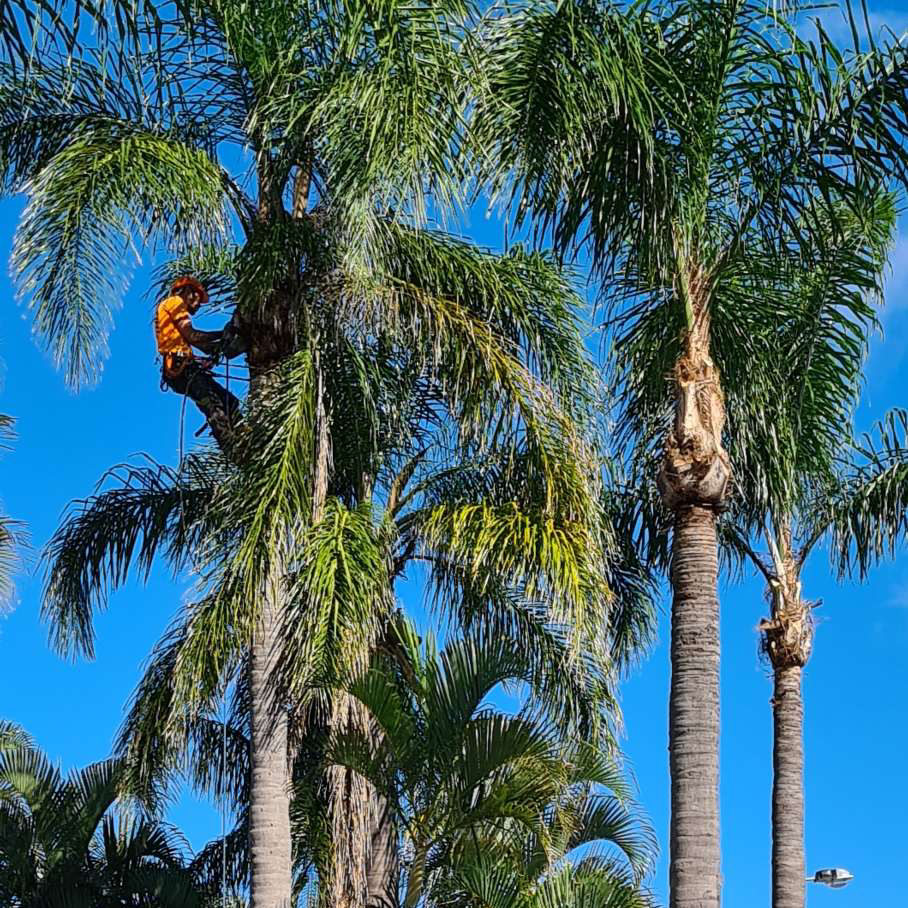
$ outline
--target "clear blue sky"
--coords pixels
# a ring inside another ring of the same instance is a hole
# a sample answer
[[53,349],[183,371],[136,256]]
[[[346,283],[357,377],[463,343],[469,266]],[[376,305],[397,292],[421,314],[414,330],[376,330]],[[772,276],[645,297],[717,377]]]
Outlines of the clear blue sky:
[[[830,575],[824,552],[817,551],[805,574],[804,592],[807,599],[823,599],[814,653],[805,675],[805,729],[808,867],[845,866],[857,880],[841,892],[810,886],[809,905],[852,908],[903,903],[908,789],[905,784],[908,623],[908,561],[903,557],[877,570],[866,585],[838,585]],[[0,492],[4,512],[27,521],[37,550],[50,536],[69,500],[88,495],[105,469],[142,451],[173,464],[179,447],[179,397],[160,392],[150,326],[152,302],[145,297],[149,273],[140,267],[111,337],[111,354],[99,387],[75,395],[65,389],[62,377],[32,341],[28,315],[15,304],[6,271],[0,277],[0,306],[5,314],[0,332],[0,355],[6,364],[0,410],[18,417],[18,442],[0,461]],[[49,651],[39,617],[40,577],[21,576],[15,611],[0,620],[0,717],[17,720],[66,768],[106,757],[145,658],[173,615],[188,586],[159,569],[146,587],[133,583],[112,597],[110,611],[99,618],[97,660],[68,664]],[[771,766],[771,682],[757,655],[756,624],[766,612],[761,584],[751,577],[739,585],[723,585],[721,787],[724,903],[735,908],[762,908],[769,903],[769,814]],[[667,892],[668,756],[667,752],[668,628],[663,614],[659,645],[623,689],[627,755],[639,785],[640,799],[656,827],[664,850],[653,885],[664,901]],[[867,427],[890,407],[908,405],[908,221],[903,221],[888,286],[884,337],[874,340],[859,425]],[[215,810],[187,797],[170,814],[197,849],[220,830]],[[0,203],[0,258],[7,259],[21,200]],[[497,246],[497,230],[479,218],[471,232],[477,239]],[[875,15],[900,30],[908,24],[908,13],[891,9]],[[186,442],[201,420],[188,408]],[[419,591],[412,587],[409,605],[418,610]]]

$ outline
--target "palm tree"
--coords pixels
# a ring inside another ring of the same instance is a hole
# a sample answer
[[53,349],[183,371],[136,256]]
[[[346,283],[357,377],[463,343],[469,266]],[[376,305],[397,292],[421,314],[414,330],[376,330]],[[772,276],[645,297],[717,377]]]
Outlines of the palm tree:
[[204,906],[206,896],[183,861],[184,842],[174,829],[125,810],[125,805],[117,805],[117,790],[123,768],[121,760],[107,760],[73,772],[66,779],[35,746],[27,734],[12,723],[0,723],[0,894],[3,904],[23,908],[96,908],[100,906]]
[[[882,299],[882,273],[895,222],[892,199],[884,194],[856,217],[843,212],[842,224],[852,221],[842,235],[817,252],[803,272],[793,268],[778,296],[786,301],[777,307],[776,320],[767,325],[765,360],[748,362],[750,373],[766,372],[756,383],[775,384],[777,392],[754,410],[746,376],[741,372],[728,380],[730,409],[734,412],[732,435],[739,474],[740,501],[728,512],[722,536],[733,552],[751,562],[764,575],[771,617],[761,623],[762,648],[774,672],[774,714],[772,825],[772,901],[774,908],[803,908],[805,897],[802,671],[810,656],[813,634],[810,603],[802,596],[801,572],[811,551],[833,529],[837,509],[853,507],[886,471],[857,470],[849,427],[858,398],[870,332],[878,326],[872,301]],[[897,501],[887,497],[866,518],[890,526],[902,521]],[[759,555],[750,538],[762,536],[769,550]],[[849,544],[848,533],[840,534],[837,545]]]
[[[398,360],[386,344],[383,365],[350,375],[357,358],[326,358],[328,397],[344,403],[337,409],[345,430],[331,429],[335,443],[325,513],[306,544],[284,615],[281,671],[292,702],[306,702],[313,679],[333,676],[350,653],[368,654],[361,645],[377,622],[375,645],[386,646],[386,608],[395,582],[415,560],[429,564],[436,601],[456,623],[517,640],[532,656],[540,678],[560,678],[563,715],[591,684],[610,708],[611,674],[638,655],[651,633],[653,587],[630,547],[613,548],[609,530],[616,502],[585,502],[574,493],[567,516],[546,507],[546,480],[521,422],[474,447],[470,421],[451,422],[451,380]],[[229,464],[212,455],[191,455],[177,471],[152,465],[125,468],[114,476],[116,484],[75,508],[50,544],[47,608],[63,640],[79,633],[89,642],[93,604],[103,602],[109,585],[123,582],[132,562],[147,572],[157,551],[168,552],[177,566],[201,546]],[[188,610],[154,659],[124,733],[123,748],[137,759],[142,793],[171,758],[178,765],[191,744],[193,709],[209,709],[218,693],[218,673],[234,670],[242,658],[225,620],[233,617],[208,601]],[[542,269],[537,330],[523,329],[523,337],[534,339],[526,355],[563,374],[579,415],[589,374],[580,339],[564,307],[564,290]],[[546,445],[553,468],[563,469],[570,481],[591,464],[576,461],[551,438]],[[555,561],[578,566],[579,593],[560,586]],[[500,262],[496,282],[504,288],[521,255]],[[223,641],[232,654],[220,665],[212,641]],[[206,678],[203,700],[180,700],[181,689],[198,698],[198,678]],[[474,305],[490,302],[474,280]],[[561,651],[568,643],[585,661],[567,658]],[[520,316],[520,296],[507,306],[512,318]],[[544,267],[544,259],[530,257],[522,267]],[[360,856],[362,881],[370,859]],[[603,597],[610,588],[615,596],[609,605]],[[534,284],[526,277],[516,289]]]
[[850,449],[843,438],[838,471],[804,487],[804,496],[781,521],[768,513],[763,527],[767,553],[758,552],[736,528],[728,527],[728,544],[755,566],[764,577],[771,616],[760,623],[762,650],[772,667],[774,676],[773,719],[772,882],[774,908],[803,908],[805,897],[803,754],[803,702],[800,680],[813,648],[812,602],[804,597],[801,577],[807,559],[816,546],[826,539],[838,563],[840,577],[855,571],[863,578],[870,566],[905,540],[908,527],[908,414],[896,410],[878,425],[876,433]]
[[[869,336],[878,325],[873,303],[882,298],[882,274],[895,221],[892,197],[881,193],[858,211],[840,211],[841,233],[830,232],[822,247],[807,251],[781,268],[763,266],[755,253],[745,281],[725,286],[714,302],[712,331],[718,342],[717,364],[724,377],[729,414],[729,448],[737,467],[737,493],[719,523],[719,540],[731,561],[750,561],[765,576],[772,617],[763,623],[763,650],[774,667],[776,692],[774,699],[773,905],[804,905],[803,783],[801,673],[809,657],[812,638],[810,604],[802,598],[800,573],[811,550],[829,534],[851,494],[861,497],[877,480],[868,454],[864,468],[857,465],[849,431],[858,397]],[[619,368],[643,376],[655,388],[665,364],[654,359],[651,351],[673,343],[672,314],[656,306],[626,334],[618,333]],[[876,516],[898,535],[898,498],[887,498]],[[856,541],[844,528],[836,536],[836,549]],[[893,456],[877,473],[898,463],[898,442],[891,441]],[[769,552],[760,555],[754,536],[766,540]]]
[[[571,418],[545,386],[546,363],[559,357],[555,347],[529,366],[520,359],[527,341],[550,336],[522,303],[537,297],[519,285],[520,267],[503,286],[499,271],[463,244],[421,231],[429,199],[439,212],[457,195],[462,170],[455,155],[464,100],[460,44],[467,8],[460,3],[316,4],[285,0],[251,6],[238,0],[183,4],[172,17],[148,4],[101,29],[83,46],[75,29],[44,32],[27,64],[4,60],[0,87],[4,100],[0,161],[5,191],[27,191],[28,205],[15,241],[12,265],[34,316],[36,328],[75,386],[96,377],[122,281],[121,251],[137,238],[166,247],[181,269],[190,266],[215,288],[247,343],[251,383],[244,434],[231,449],[230,493],[221,488],[194,537],[212,592],[204,601],[232,627],[216,657],[221,671],[238,646],[250,645],[254,750],[250,821],[254,905],[282,905],[290,894],[286,713],[269,693],[268,678],[276,667],[285,580],[298,571],[299,541],[312,534],[326,511],[332,454],[340,448],[340,400],[329,400],[328,359],[347,358],[348,375],[362,362],[365,343],[385,344],[395,357],[406,350],[422,374],[444,373],[446,394],[476,451],[499,429],[523,437],[545,485],[545,513],[586,515],[583,471],[550,471]],[[83,608],[88,586],[50,593],[60,648],[91,653],[90,617]],[[585,576],[584,594],[595,587],[588,572],[554,560],[560,553],[550,547],[538,553],[573,583]],[[212,691],[184,680],[191,700]],[[569,535],[584,519],[567,527],[572,556],[586,554]],[[243,190],[250,169],[255,197]],[[211,644],[193,639],[197,654]]]
[[[483,627],[493,622],[519,630],[545,667],[546,620],[572,621],[575,646],[609,640],[621,659],[629,658],[649,627],[647,584],[634,563],[615,571],[606,516],[596,496],[595,460],[581,432],[590,369],[568,305],[571,293],[543,257],[514,253],[500,260],[448,240],[447,293],[466,300],[484,317],[469,330],[478,335],[487,368],[461,376],[471,350],[450,333],[444,361],[434,364],[421,347],[381,337],[377,355],[334,329],[322,351],[333,453],[322,519],[300,536],[284,609],[280,667],[291,701],[305,702],[312,680],[356,664],[381,638],[393,581],[414,558],[429,561],[440,600],[448,611]],[[249,414],[246,447],[262,445],[243,461],[257,466],[247,471],[213,453],[189,456],[178,471],[152,466],[123,469],[116,486],[77,507],[50,543],[46,608],[59,646],[91,647],[93,607],[104,603],[109,587],[123,582],[133,562],[147,572],[157,552],[169,553],[177,568],[198,556],[213,585],[182,622],[187,631],[166,687],[173,711],[156,715],[157,731],[184,742],[186,713],[209,707],[222,679],[241,664],[249,608],[245,599],[247,551],[267,558],[267,545],[252,549],[247,528],[280,495],[306,500],[305,478],[285,471],[289,434],[297,430],[300,388],[308,385],[297,357],[274,384],[268,404]],[[554,377],[544,394],[521,360]],[[169,752],[157,739],[136,748],[145,757]],[[443,253],[438,237],[426,236],[422,255]],[[614,581],[619,608],[608,608],[609,583]],[[344,872],[357,864],[345,859]]]
[[[809,604],[802,599],[800,573],[809,553],[831,528],[831,502],[841,502],[856,480],[850,428],[858,398],[869,337],[878,326],[874,303],[882,299],[882,275],[896,219],[891,195],[870,196],[861,210],[839,212],[841,232],[830,230],[821,247],[803,251],[796,259],[766,266],[765,257],[753,250],[748,271],[724,286],[714,299],[712,332],[717,342],[717,365],[723,374],[729,415],[729,450],[736,464],[736,493],[718,524],[720,544],[732,563],[749,560],[764,574],[772,615],[764,624],[764,651],[775,669],[776,693],[774,700],[773,905],[803,905],[804,895],[803,775],[800,676],[810,652],[812,633]],[[653,306],[642,320],[616,333],[617,368],[657,389],[666,364],[651,353],[672,346],[675,331],[670,310]],[[753,537],[767,541],[769,551],[762,556]],[[898,520],[897,511],[880,512],[883,521]]]
[[[468,902],[480,868],[495,867],[499,873],[520,879],[525,894],[575,848],[595,842],[609,845],[624,861],[623,872],[612,874],[612,885],[634,895],[655,848],[651,832],[629,809],[626,786],[615,764],[594,741],[579,739],[565,723],[558,702],[563,685],[557,681],[540,684],[534,656],[511,640],[480,632],[450,641],[439,654],[431,636],[422,644],[413,628],[404,621],[398,625],[395,659],[378,659],[351,687],[351,694],[362,703],[381,732],[378,747],[373,736],[353,731],[333,738],[326,756],[366,776],[384,795],[403,832],[407,857],[402,904],[407,907]],[[495,709],[488,699],[499,685],[526,683],[535,695],[513,716]],[[509,886],[486,889],[484,904],[498,888],[497,898],[504,898]]]
[[[331,851],[326,819],[330,797],[327,779],[331,764],[341,765],[381,793],[392,835],[376,861],[394,883],[371,891],[371,905],[398,905],[398,887],[406,891],[405,904],[433,905],[463,899],[489,868],[482,862],[494,854],[496,873],[517,875],[524,898],[541,875],[560,871],[570,855],[586,859],[585,870],[623,898],[606,904],[649,905],[638,885],[655,847],[650,830],[634,813],[626,786],[613,760],[593,743],[581,743],[577,721],[566,717],[565,702],[590,719],[599,708],[592,692],[578,694],[566,680],[570,671],[539,673],[539,655],[525,649],[522,640],[481,631],[453,641],[439,655],[431,638],[423,643],[403,616],[393,621],[384,644],[373,656],[372,665],[349,685],[350,694],[368,711],[368,726],[328,732],[329,699],[307,710],[308,733],[294,759],[293,819],[297,898],[321,894],[330,882]],[[222,850],[226,845],[228,882],[233,889],[248,879],[248,852],[243,834],[247,816],[243,798],[248,790],[248,703],[240,675],[227,728],[228,759],[222,757],[223,726],[216,719],[195,720],[187,770],[199,790],[228,795],[238,822],[225,841],[212,842],[198,858],[199,873],[215,889],[222,885]],[[158,653],[140,687],[123,736],[138,748],[154,743],[155,707],[167,698],[170,666],[180,644],[175,640]],[[487,699],[499,685],[525,684],[531,693],[519,715],[512,716],[493,709]],[[162,783],[168,774],[159,761],[140,770]],[[554,635],[550,642],[568,668],[571,656]],[[588,848],[597,846],[595,862]]]
[[[715,301],[735,287],[746,293],[755,250],[762,265],[779,271],[783,259],[820,244],[827,229],[841,230],[833,212],[815,200],[843,199],[851,208],[878,186],[906,177],[904,131],[908,58],[904,47],[874,44],[869,54],[839,51],[821,28],[814,42],[804,42],[792,21],[759,0],[671,0],[625,7],[593,2],[528,3],[490,14],[477,51],[475,143],[489,153],[480,162],[494,192],[511,204],[519,222],[535,216],[538,235],[552,238],[559,253],[587,252],[605,297],[640,324],[656,304],[669,308],[674,333],[669,347],[651,351],[667,365],[655,386],[636,373],[619,374],[614,384],[620,406],[619,427],[640,459],[658,469],[660,495],[672,522],[672,674],[669,719],[672,818],[670,880],[672,907],[718,905],[720,885],[718,782],[719,662],[716,513],[725,505],[732,477],[722,377],[716,366]],[[671,376],[674,416],[664,420],[665,376]],[[663,418],[661,446],[638,430]],[[825,217],[805,217],[805,211],[822,209]]]

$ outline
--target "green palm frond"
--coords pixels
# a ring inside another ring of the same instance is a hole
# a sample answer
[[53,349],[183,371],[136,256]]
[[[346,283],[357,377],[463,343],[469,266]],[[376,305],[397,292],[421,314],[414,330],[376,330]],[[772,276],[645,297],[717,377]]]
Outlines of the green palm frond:
[[96,377],[106,353],[112,315],[126,286],[123,258],[133,242],[134,233],[147,241],[160,236],[173,249],[210,242],[223,232],[225,223],[224,179],[220,169],[204,152],[184,144],[177,135],[161,135],[134,129],[123,134],[98,129],[69,143],[29,182],[29,200],[14,241],[12,267],[22,296],[26,297],[34,314],[36,332],[44,338],[57,364],[65,367],[68,382],[77,386]]
[[401,3],[397,0],[385,0],[377,4],[356,3],[339,15],[333,3],[326,3],[328,16],[334,13],[338,26],[319,98],[302,122],[329,191],[329,202],[350,212],[364,202],[383,211],[404,206],[417,220],[424,222],[430,203],[446,208],[460,197],[464,181],[463,166],[457,152],[461,139],[466,101],[463,47],[465,24],[472,6],[464,0],[449,0],[443,3]]
[[908,536],[908,413],[900,409],[892,411],[855,445],[855,467],[845,475],[839,487],[819,501],[815,510],[816,520],[812,530],[818,535],[828,529],[830,533],[830,552],[841,576],[855,573],[863,580],[871,566],[886,556],[891,557]]
[[[42,617],[51,625],[51,638],[57,650],[72,655],[83,653],[91,658],[94,650],[93,611],[105,607],[109,592],[124,582],[133,566],[146,581],[158,553],[169,559],[175,571],[185,565],[200,535],[199,523],[211,501],[217,481],[224,476],[222,463],[205,455],[188,457],[180,470],[158,465],[140,466],[125,464],[106,473],[99,483],[100,491],[93,497],[73,504],[43,553],[46,572]],[[103,489],[104,484],[113,482],[114,488]]]
[[124,809],[128,804],[116,801],[124,764],[115,758],[72,771],[65,779],[41,751],[29,745],[0,750],[0,826],[3,844],[0,862],[0,894],[8,904],[88,907],[100,904],[143,904],[149,899],[162,906],[201,905],[201,892],[183,862],[187,843],[171,828]]
[[6,751],[12,749],[34,749],[35,743],[33,739],[26,730],[16,723],[8,720],[0,720],[0,751]]
[[370,504],[364,503],[352,511],[335,499],[328,499],[322,518],[301,539],[301,564],[293,577],[282,619],[283,653],[280,671],[291,690],[299,694],[314,683],[323,684],[333,677],[342,676],[365,662],[389,613],[389,551],[386,528],[376,521]]
[[[627,786],[617,766],[594,747],[577,747],[570,739],[572,734],[527,708],[511,716],[492,707],[490,698],[502,683],[533,684],[533,656],[496,635],[472,635],[451,641],[439,654],[431,637],[420,643],[411,625],[401,624],[397,659],[379,659],[350,689],[374,718],[379,735],[352,730],[333,736],[328,756],[370,779],[392,804],[412,844],[414,857],[408,868],[406,904],[438,905],[464,889],[459,873],[469,874],[477,859],[489,857],[500,871],[517,875],[514,892],[527,896],[534,885],[574,849],[596,842],[622,856],[621,877],[630,887],[649,865],[653,849],[653,836],[626,796]],[[511,889],[494,886],[499,897]],[[591,785],[596,793],[587,801]]]
[[410,229],[396,224],[388,225],[382,264],[392,282],[416,292],[449,299],[489,326],[505,349],[513,351],[545,385],[554,390],[561,406],[584,417],[597,381],[576,322],[581,301],[571,284],[570,275],[558,268],[549,255],[514,246],[503,256],[494,255],[467,242],[436,232]]
[[504,196],[509,206],[515,206],[518,222],[533,217],[540,235],[551,235],[559,252],[566,252],[582,238],[589,238],[594,250],[594,262],[604,273],[622,238],[638,235],[644,223],[647,233],[658,233],[671,208],[671,186],[665,160],[668,154],[665,104],[675,92],[676,77],[645,7],[623,10],[609,4],[543,3],[494,5],[484,20],[475,67],[476,112],[472,122],[473,140],[494,195]]

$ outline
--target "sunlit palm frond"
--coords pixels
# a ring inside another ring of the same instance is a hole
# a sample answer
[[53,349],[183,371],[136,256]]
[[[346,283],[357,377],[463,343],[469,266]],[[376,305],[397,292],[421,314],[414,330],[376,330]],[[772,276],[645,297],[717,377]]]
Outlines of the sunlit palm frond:
[[666,59],[658,31],[643,7],[624,10],[610,4],[554,4],[493,5],[481,32],[475,68],[476,111],[472,122],[474,142],[494,194],[515,206],[518,222],[534,216],[540,235],[550,234],[562,253],[588,238],[594,251],[594,266],[604,271],[626,237],[658,234],[671,208],[671,191],[662,132],[669,132],[667,102],[673,97],[677,78]]
[[281,618],[283,639],[282,674],[288,687],[299,696],[314,684],[325,684],[333,678],[342,677],[368,661],[369,653],[390,613],[390,594],[388,529],[378,523],[368,502],[351,511],[335,499],[328,499],[322,519],[301,538],[301,562],[292,579],[284,612]]
[[[110,591],[124,582],[133,567],[146,580],[158,553],[169,559],[175,570],[186,564],[199,533],[199,525],[225,467],[215,459],[192,456],[178,470],[154,464],[147,466],[124,465],[109,471],[101,481],[101,490],[94,497],[75,503],[44,550],[46,577],[42,617],[50,624],[51,640],[62,653],[93,655],[94,642],[92,615],[96,608],[104,608]],[[113,482],[113,488],[102,487]]]
[[225,228],[224,180],[221,170],[204,152],[182,143],[180,136],[156,134],[135,127],[122,131],[96,129],[83,137],[73,139],[28,183],[29,201],[14,240],[12,267],[21,293],[33,311],[37,333],[43,337],[57,364],[65,367],[68,382],[76,386],[96,378],[105,357],[112,316],[128,283],[128,268],[123,262],[137,236],[145,240],[160,238],[173,249],[213,241]]
[[816,506],[814,532],[818,534],[829,529],[831,554],[840,574],[847,575],[854,573],[863,579],[871,566],[886,556],[891,557],[908,536],[908,413],[896,408],[854,447],[854,469],[846,473],[838,489],[820,499]]
[[436,297],[449,298],[476,319],[481,319],[496,336],[501,347],[517,356],[541,382],[554,390],[561,407],[585,416],[596,389],[596,379],[578,327],[578,313],[583,303],[572,286],[569,274],[558,268],[549,255],[514,246],[503,256],[495,255],[462,240],[426,230],[413,230],[394,224],[388,226],[383,265],[393,284]]

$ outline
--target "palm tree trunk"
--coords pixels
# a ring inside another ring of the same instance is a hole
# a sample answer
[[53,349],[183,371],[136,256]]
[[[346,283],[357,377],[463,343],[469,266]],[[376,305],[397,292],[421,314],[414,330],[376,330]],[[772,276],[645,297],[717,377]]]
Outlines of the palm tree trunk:
[[719,617],[716,512],[724,503],[732,469],[722,443],[725,413],[719,377],[709,354],[708,280],[693,266],[684,280],[690,317],[683,352],[676,366],[675,422],[667,437],[659,484],[664,503],[675,514],[671,576],[673,591],[671,643],[672,672],[669,711],[669,735],[671,792],[670,855],[670,908],[719,908],[721,886],[718,787],[719,753]]
[[720,857],[718,783],[719,761],[719,602],[717,592],[718,565],[715,514],[712,508],[697,506],[680,507],[675,518],[672,564],[673,603],[672,608],[671,653],[672,666],[669,719],[671,791],[670,878],[670,905],[674,908],[718,908],[720,897]]
[[[332,831],[332,850],[327,891],[327,903],[330,908],[366,908],[369,890],[368,873],[372,833],[375,826],[373,788],[360,774],[346,767],[333,766],[328,770],[329,812]],[[362,704],[350,695],[342,691],[335,694],[332,710],[331,727],[341,732],[355,730],[366,734],[369,726],[369,718]]]
[[[367,908],[395,908],[398,904],[398,889],[400,873],[397,821],[392,806],[384,796],[370,785],[373,804],[369,859],[367,867]],[[370,724],[371,736],[377,747],[379,741],[380,731],[373,720]]]
[[763,650],[774,669],[773,717],[774,721],[772,815],[772,908],[805,908],[804,798],[803,783],[803,725],[802,674],[812,649],[813,628],[810,605],[801,596],[800,563],[792,551],[792,536],[790,526],[784,522],[781,527],[766,533],[775,572],[768,589],[772,611],[770,619],[761,622],[760,629],[763,635]]
[[772,908],[805,908],[804,798],[803,787],[803,703],[801,689],[802,668],[798,664],[775,670],[773,707],[774,723],[772,813]]
[[278,652],[278,634],[280,611],[280,574],[275,569],[271,572],[276,582],[270,584],[264,598],[259,626],[251,651],[250,682],[251,724],[249,839],[251,871],[250,908],[289,908],[292,892],[292,871],[287,716],[285,711],[276,707],[270,681]]

